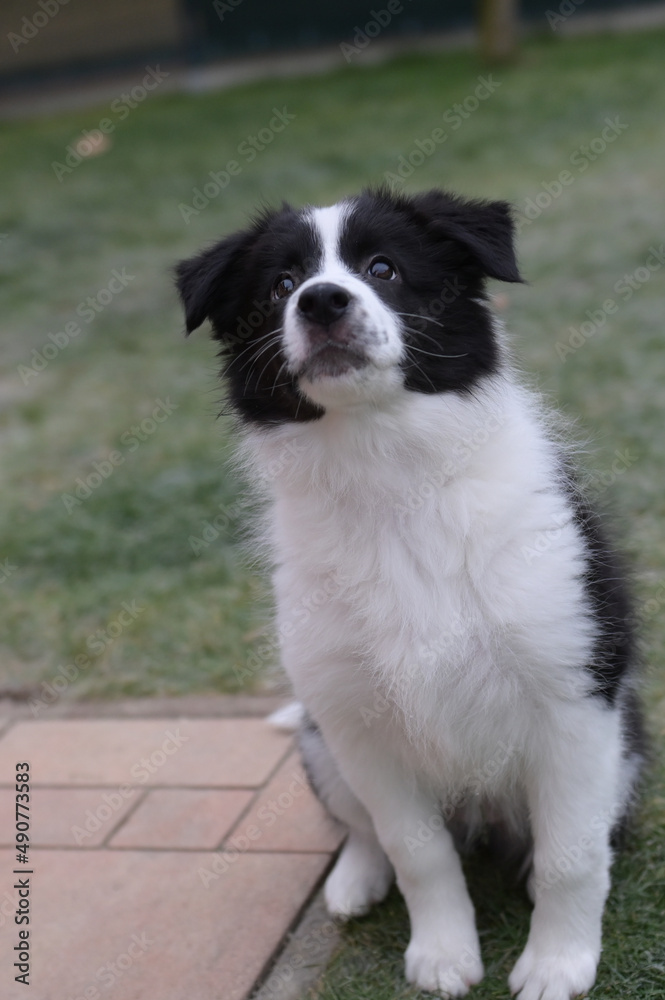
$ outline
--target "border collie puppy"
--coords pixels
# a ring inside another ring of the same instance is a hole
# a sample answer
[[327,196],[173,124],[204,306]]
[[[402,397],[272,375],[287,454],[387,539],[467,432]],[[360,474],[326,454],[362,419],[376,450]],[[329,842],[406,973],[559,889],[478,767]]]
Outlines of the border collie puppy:
[[348,826],[348,838],[324,889],[331,915],[355,917],[383,898],[395,876],[411,916],[405,975],[417,988],[461,997],[484,975],[475,919],[456,848],[458,837],[484,826],[525,847],[534,911],[527,943],[508,980],[520,1000],[565,1000],[592,987],[601,950],[601,919],[608,892],[612,834],[630,810],[642,759],[630,617],[617,560],[577,483],[570,458],[537,398],[517,378],[485,291],[486,278],[519,282],[509,206],[502,202],[467,201],[436,190],[408,197],[378,189],[328,207],[266,211],[249,226],[177,266],[188,333],[209,319],[220,347],[230,403],[237,417],[244,461],[267,503],[264,535],[272,553],[281,657],[306,714],[300,743],[313,786],[331,813]]

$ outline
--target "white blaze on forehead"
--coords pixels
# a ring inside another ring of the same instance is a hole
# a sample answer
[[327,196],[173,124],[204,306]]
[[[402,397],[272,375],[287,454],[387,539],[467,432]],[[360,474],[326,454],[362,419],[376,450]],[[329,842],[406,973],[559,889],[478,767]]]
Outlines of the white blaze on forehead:
[[284,315],[283,341],[285,355],[292,372],[298,372],[313,355],[316,345],[312,342],[310,325],[298,305],[304,292],[322,283],[333,283],[349,293],[349,304],[344,316],[347,334],[359,352],[366,355],[368,364],[361,368],[353,369],[339,377],[321,378],[310,381],[305,374],[300,383],[309,398],[325,407],[336,407],[377,399],[386,394],[391,395],[401,387],[403,379],[397,368],[403,353],[400,320],[394,310],[381,300],[376,291],[342,259],[340,247],[345,224],[354,207],[354,202],[342,202],[330,207],[310,208],[305,215],[315,239],[320,258],[316,273],[309,276],[287,302]]
[[345,203],[340,203],[329,207],[312,209],[311,220],[319,239],[322,252],[322,259],[320,273],[339,272],[352,273],[342,260],[339,251],[339,247],[342,229],[351,207]]

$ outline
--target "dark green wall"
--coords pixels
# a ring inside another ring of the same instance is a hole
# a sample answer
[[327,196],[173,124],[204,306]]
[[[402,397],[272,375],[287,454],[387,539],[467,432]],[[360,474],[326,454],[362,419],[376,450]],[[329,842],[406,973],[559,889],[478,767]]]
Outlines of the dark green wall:
[[[371,11],[386,11],[388,0],[336,0],[332,3],[313,2],[309,0],[182,0],[190,32],[191,53],[196,58],[205,58],[212,54],[229,55],[321,45],[353,43],[355,29],[375,20]],[[402,11],[392,15],[388,24],[381,28],[381,37],[460,29],[472,27],[476,5],[472,0],[401,0]],[[519,5],[522,18],[531,22],[541,21],[545,30],[550,29],[545,15],[548,10],[557,11],[562,2],[574,6],[574,0],[523,0]],[[584,0],[576,7],[582,14],[641,5],[638,0]]]

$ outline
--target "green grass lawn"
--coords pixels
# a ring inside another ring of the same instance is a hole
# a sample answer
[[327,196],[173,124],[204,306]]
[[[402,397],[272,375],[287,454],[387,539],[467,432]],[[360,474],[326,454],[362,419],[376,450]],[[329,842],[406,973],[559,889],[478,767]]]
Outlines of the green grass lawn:
[[[264,581],[241,557],[239,543],[249,509],[241,484],[225,464],[230,452],[229,425],[215,419],[220,400],[212,345],[200,333],[187,343],[169,272],[175,261],[243,222],[260,202],[326,203],[395,172],[420,145],[428,152],[403,186],[407,191],[441,185],[471,196],[507,198],[533,218],[520,225],[519,250],[528,285],[496,292],[526,369],[594,440],[589,460],[599,495],[612,496],[635,568],[638,609],[643,622],[652,727],[662,734],[664,720],[665,494],[663,275],[650,248],[661,249],[665,231],[664,32],[642,35],[529,42],[518,65],[497,71],[476,100],[482,70],[470,53],[406,56],[382,67],[348,67],[322,77],[256,83],[219,94],[161,95],[158,89],[123,120],[115,116],[110,148],[58,178],[51,164],[65,161],[67,146],[114,112],[107,106],[2,127],[0,135],[0,256],[3,333],[0,379],[0,425],[4,502],[0,511],[1,692],[46,701],[54,697],[150,695],[265,688],[271,682],[265,645],[269,603]],[[603,966],[594,997],[662,997],[665,971],[663,810],[662,775],[656,770],[632,849],[618,863],[607,917]],[[408,934],[404,908],[396,894],[372,916],[353,924],[317,996],[323,1000],[391,1000],[412,995],[403,987],[401,954]],[[506,997],[505,977],[526,937],[528,909],[522,894],[478,856],[467,866],[485,948],[487,979],[473,994],[480,999]],[[198,214],[182,213],[210,177],[235,159],[242,169]],[[296,117],[250,161],[245,140],[268,126],[276,107]],[[218,514],[220,531],[204,546],[195,541]],[[442,127],[448,136],[437,144],[430,137]]]

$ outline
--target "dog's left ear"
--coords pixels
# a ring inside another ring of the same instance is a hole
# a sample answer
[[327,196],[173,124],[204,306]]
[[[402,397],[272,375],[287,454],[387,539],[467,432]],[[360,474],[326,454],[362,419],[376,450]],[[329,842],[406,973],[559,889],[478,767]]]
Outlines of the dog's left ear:
[[245,231],[233,234],[195,256],[179,263],[175,269],[177,286],[185,311],[187,335],[195,330],[208,318],[223,317],[233,307],[246,254],[255,237],[254,233]]
[[467,250],[486,276],[509,282],[523,282],[517,263],[514,246],[514,226],[509,203],[501,201],[468,201],[437,191],[430,191],[414,199],[418,208],[427,218],[428,231],[461,244]]

